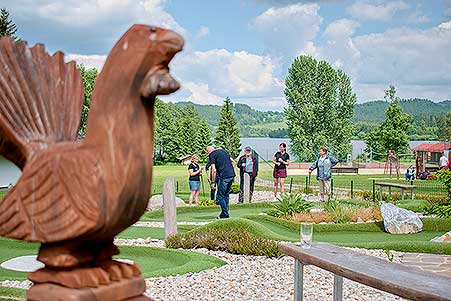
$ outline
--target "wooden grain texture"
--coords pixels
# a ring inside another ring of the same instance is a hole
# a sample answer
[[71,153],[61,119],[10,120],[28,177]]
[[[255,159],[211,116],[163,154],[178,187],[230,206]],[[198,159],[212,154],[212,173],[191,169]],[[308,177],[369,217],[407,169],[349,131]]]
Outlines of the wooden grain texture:
[[417,187],[414,185],[403,184],[395,183],[381,182],[377,182],[374,184],[383,187],[393,187],[403,189],[413,189]]
[[76,141],[84,95],[80,72],[74,62],[65,63],[62,51],[50,56],[41,43],[29,49],[24,41],[15,42],[9,37],[0,38],[0,154],[11,160],[23,170],[19,180],[0,203],[0,236],[42,243],[37,258],[45,264],[45,268],[29,275],[29,279],[33,279],[38,282],[58,270],[52,282],[68,287],[97,286],[105,281],[105,272],[114,282],[138,274],[135,268],[112,262],[112,256],[119,252],[113,243],[114,237],[139,219],[146,209],[151,189],[153,158],[154,101],[156,96],[169,94],[179,89],[180,85],[170,76],[168,64],[177,52],[182,50],[184,42],[181,36],[172,31],[145,25],[133,25],[119,40],[110,52],[96,82],[88,118],[87,135],[81,143]]
[[164,234],[165,238],[169,237],[169,236],[177,234],[176,205],[176,199],[174,185],[174,177],[169,177],[164,183],[163,192],[162,199],[163,197],[164,220]]
[[426,272],[414,267],[408,267],[404,265],[390,262],[376,257],[366,255],[325,243],[313,243],[310,249],[302,248],[293,244],[285,243],[280,246],[282,252],[301,261],[304,264],[314,265],[335,274],[346,278],[372,287],[384,291],[412,300],[436,301],[451,300],[451,277],[440,276],[431,272]]

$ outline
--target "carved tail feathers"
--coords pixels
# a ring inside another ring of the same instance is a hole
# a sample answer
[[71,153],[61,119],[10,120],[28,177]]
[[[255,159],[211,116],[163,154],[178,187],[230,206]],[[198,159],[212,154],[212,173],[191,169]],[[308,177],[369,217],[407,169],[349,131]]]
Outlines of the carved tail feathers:
[[0,154],[10,160],[22,169],[29,160],[37,153],[45,149],[51,144],[63,141],[75,141],[77,136],[84,96],[83,86],[81,76],[74,62],[64,63],[64,54],[60,51],[51,56],[46,52],[42,44],[37,44],[30,49],[24,41],[14,42],[10,37],[1,37],[0,42]]

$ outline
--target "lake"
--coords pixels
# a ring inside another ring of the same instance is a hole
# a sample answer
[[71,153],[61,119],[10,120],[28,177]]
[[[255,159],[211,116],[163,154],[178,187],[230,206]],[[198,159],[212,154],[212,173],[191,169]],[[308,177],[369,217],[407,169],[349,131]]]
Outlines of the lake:
[[[246,146],[250,146],[256,150],[259,154],[262,157],[266,160],[272,160],[274,154],[278,149],[279,144],[283,142],[287,144],[288,148],[288,153],[290,153],[290,140],[287,138],[241,138],[242,148]],[[20,176],[21,172],[15,165],[0,156],[0,185],[6,186],[10,183],[15,184]],[[366,145],[363,140],[352,140],[353,150],[352,157],[355,158],[360,154],[364,152]],[[410,147],[414,147],[422,143],[433,143],[437,141],[410,141]]]
[[[290,154],[290,139],[286,138],[241,138],[242,149],[246,146],[250,146],[257,151],[258,154],[266,160],[272,160],[275,152],[278,151],[279,144],[283,142],[287,144],[288,148],[287,152]],[[366,148],[366,143],[362,140],[351,140],[353,148],[352,153],[352,158],[354,159],[360,154],[364,153],[364,149]],[[410,148],[416,147],[420,144],[425,143],[435,143],[438,141],[409,141]]]

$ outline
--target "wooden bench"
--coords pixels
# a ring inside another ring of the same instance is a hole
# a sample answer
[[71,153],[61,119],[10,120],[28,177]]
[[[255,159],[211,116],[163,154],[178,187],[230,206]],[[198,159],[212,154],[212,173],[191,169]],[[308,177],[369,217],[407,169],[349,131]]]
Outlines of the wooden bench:
[[410,190],[411,192],[411,198],[413,201],[414,197],[414,189],[417,187],[414,185],[410,185],[397,183],[383,182],[377,182],[374,184],[379,186],[379,195],[381,203],[383,200],[382,196],[383,188],[384,187],[388,187],[389,191],[389,195],[391,196],[391,188],[397,188],[401,189],[402,200],[404,200],[404,191],[406,190]]
[[358,167],[350,167],[344,166],[346,167],[334,167],[333,166],[332,171],[339,174],[342,173],[353,173],[358,174]]
[[410,267],[353,251],[325,243],[312,243],[309,249],[288,243],[280,245],[281,252],[291,257],[295,258],[295,278],[294,282],[295,296],[294,301],[303,301],[303,271],[304,265],[313,265],[333,273],[334,275],[334,283],[333,300],[338,301],[342,300],[343,290],[343,277],[356,282],[411,300],[438,301],[451,300],[451,278],[446,276],[442,276],[413,267]]

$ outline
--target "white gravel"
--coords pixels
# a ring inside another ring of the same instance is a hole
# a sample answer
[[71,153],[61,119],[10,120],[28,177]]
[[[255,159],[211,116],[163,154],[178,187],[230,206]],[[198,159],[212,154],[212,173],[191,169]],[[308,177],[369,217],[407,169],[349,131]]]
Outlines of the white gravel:
[[[227,262],[224,266],[196,273],[166,277],[162,277],[146,279],[147,286],[146,295],[156,300],[274,300],[293,300],[294,288],[294,259],[286,256],[282,258],[268,258],[261,256],[232,255],[228,253],[203,249],[196,249],[195,251],[218,257]],[[333,278],[332,274],[313,266],[305,266],[304,271],[304,300],[332,300]],[[344,300],[360,301],[403,300],[402,298],[344,279]],[[164,247],[164,241],[149,239],[115,239],[115,243],[119,245],[126,245]],[[31,285],[31,281],[2,281],[0,286],[4,286],[28,289]],[[387,254],[381,250],[353,249],[359,252],[387,259]],[[403,252],[391,252],[394,262],[399,262]]]
[[[255,256],[233,255],[223,252],[198,249],[197,251],[224,259],[228,264],[222,267],[195,273],[170,277],[163,277],[147,279],[147,295],[156,300],[292,300],[294,292],[294,259],[287,257],[270,259],[265,257]],[[333,278],[332,274],[313,266],[306,266],[304,270],[304,300],[332,300]],[[344,300],[359,300],[363,301],[380,300],[403,300],[402,298],[344,279]],[[385,251],[375,250],[358,250],[359,252],[387,259]],[[400,253],[397,252],[393,254],[396,262]]]

